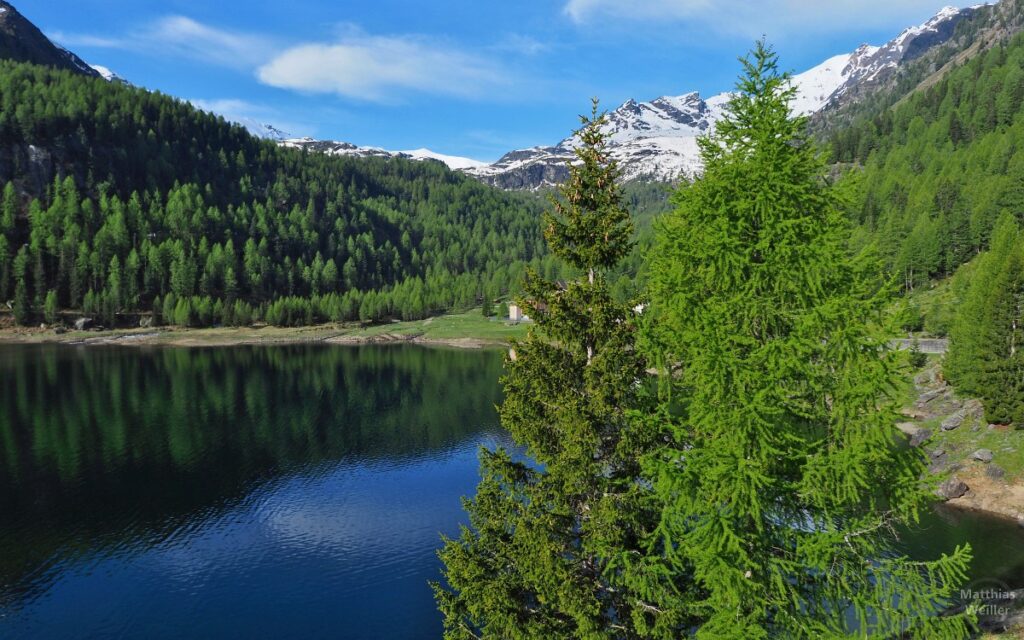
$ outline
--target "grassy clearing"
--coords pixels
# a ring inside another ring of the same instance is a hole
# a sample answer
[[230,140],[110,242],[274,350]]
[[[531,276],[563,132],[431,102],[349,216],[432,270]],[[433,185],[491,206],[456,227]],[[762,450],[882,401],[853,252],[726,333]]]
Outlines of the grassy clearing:
[[464,313],[444,315],[423,320],[392,323],[352,329],[342,333],[347,337],[360,338],[371,338],[385,336],[402,336],[417,337],[427,340],[448,340],[469,339],[503,343],[514,338],[525,337],[529,323],[513,324],[504,319],[483,317],[478,308]]
[[525,337],[529,324],[513,325],[502,319],[483,317],[480,310],[476,309],[464,313],[445,315],[418,321],[389,323],[364,327],[358,324],[329,324],[300,327],[276,327],[272,326],[195,328],[166,327],[93,331],[69,331],[59,334],[50,329],[28,328],[0,328],[0,343],[98,343],[185,346],[226,346],[236,344],[261,344],[317,342],[333,339],[360,341],[394,341],[418,339],[429,342],[449,342],[463,346],[476,346],[505,344],[512,338]]

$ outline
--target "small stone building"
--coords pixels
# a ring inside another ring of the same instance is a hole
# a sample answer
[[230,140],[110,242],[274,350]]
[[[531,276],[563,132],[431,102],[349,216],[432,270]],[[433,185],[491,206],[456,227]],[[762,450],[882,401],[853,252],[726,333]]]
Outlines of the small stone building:
[[523,313],[523,309],[518,305],[513,303],[514,304],[509,304],[509,320],[512,322],[516,322],[529,321],[529,317]]

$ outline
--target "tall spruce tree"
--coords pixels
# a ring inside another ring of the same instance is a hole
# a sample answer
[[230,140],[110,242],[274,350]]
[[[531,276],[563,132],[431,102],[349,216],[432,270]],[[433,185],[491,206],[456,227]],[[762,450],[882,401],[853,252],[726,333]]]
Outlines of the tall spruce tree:
[[983,397],[987,395],[986,374],[992,370],[990,366],[983,366],[983,362],[992,360],[994,329],[993,302],[994,288],[1014,252],[1019,249],[1019,226],[1012,215],[1005,213],[996,221],[991,240],[991,248],[986,252],[961,276],[969,279],[968,286],[950,332],[951,344],[943,366],[946,377],[962,392]]
[[970,621],[964,616],[938,617],[937,610],[964,578],[969,548],[927,563],[912,563],[888,549],[892,526],[914,521],[926,497],[921,481],[922,452],[898,445],[891,394],[898,371],[882,334],[872,325],[887,298],[876,261],[848,256],[846,222],[825,177],[825,166],[805,132],[806,118],[791,116],[789,104],[795,94],[786,74],[778,73],[776,53],[760,42],[745,60],[734,98],[712,136],[700,141],[704,175],[675,195],[676,208],[659,226],[650,259],[650,313],[645,313],[644,346],[652,361],[659,362],[666,426],[672,433],[671,443],[648,458],[647,471],[664,505],[654,540],[662,546],[666,572],[691,576],[702,595],[684,603],[686,614],[698,622],[678,635],[720,639],[873,637],[966,638]]
[[671,613],[657,621],[643,595],[629,588],[630,576],[612,561],[624,554],[641,554],[637,543],[649,535],[657,517],[649,487],[638,481],[641,455],[654,444],[649,430],[633,428],[627,412],[638,407],[645,365],[634,347],[635,314],[630,305],[613,300],[605,275],[630,251],[632,226],[622,198],[615,163],[609,159],[601,126],[606,122],[595,101],[591,117],[583,117],[569,179],[545,220],[547,241],[555,254],[583,275],[566,283],[546,281],[531,271],[527,276],[522,304],[536,323],[524,340],[515,342],[506,363],[505,400],[499,411],[503,424],[537,464],[529,464],[502,450],[482,452],[482,479],[474,499],[465,503],[471,523],[458,540],[447,540],[441,554],[448,586],[434,585],[448,639],[489,638],[650,638],[655,625],[664,630],[680,626]]

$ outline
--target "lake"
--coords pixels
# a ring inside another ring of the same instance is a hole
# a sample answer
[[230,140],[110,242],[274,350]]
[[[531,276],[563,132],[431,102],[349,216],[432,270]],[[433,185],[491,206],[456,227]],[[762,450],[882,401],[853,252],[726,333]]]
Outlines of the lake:
[[[428,582],[441,577],[436,553],[442,534],[455,535],[465,519],[459,499],[475,490],[478,447],[508,444],[494,409],[500,399],[501,352],[422,348],[410,345],[343,347],[303,345],[204,349],[25,345],[0,348],[0,638],[275,638],[279,637],[438,638],[442,629]],[[1024,530],[1010,522],[946,510],[925,514],[921,527],[902,535],[900,545],[912,555],[925,558],[970,540],[977,552],[972,577],[1024,587]]]

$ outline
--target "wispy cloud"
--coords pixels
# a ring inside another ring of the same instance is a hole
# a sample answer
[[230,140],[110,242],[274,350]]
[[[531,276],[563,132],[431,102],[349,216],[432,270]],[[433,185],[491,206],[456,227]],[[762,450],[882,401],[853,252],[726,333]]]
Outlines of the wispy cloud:
[[169,16],[158,21],[145,37],[151,40],[155,40],[175,53],[184,57],[213,62],[227,66],[251,67],[266,60],[276,46],[273,39],[263,36],[244,33],[237,33],[208,26],[184,16]]
[[548,45],[524,35],[509,35],[490,46],[467,48],[442,39],[416,34],[380,35],[367,33],[356,24],[338,23],[328,39],[287,44],[276,37],[256,33],[232,31],[201,23],[187,16],[173,15],[164,17],[117,36],[54,32],[53,39],[67,46],[118,49],[160,56],[188,59],[254,74],[258,81],[269,86],[306,93],[333,94],[356,100],[384,103],[399,103],[416,94],[436,95],[468,99],[522,99],[528,85],[536,86],[537,82],[518,72],[514,64],[548,50]]
[[161,18],[128,33],[114,37],[58,32],[51,33],[51,39],[65,46],[82,47],[110,48],[180,57],[231,68],[248,70],[270,59],[279,46],[273,38],[255,34],[235,32],[206,25],[185,16],[173,15]]
[[512,33],[507,35],[491,48],[498,51],[529,56],[534,56],[551,51],[554,47],[549,43],[540,41],[530,36],[516,33]]
[[568,0],[564,6],[564,13],[577,24],[607,23],[613,21],[685,24],[740,36],[757,36],[763,34],[775,36],[798,32],[809,33],[825,33],[845,30],[855,24],[859,29],[889,26],[922,19],[935,12],[939,5],[931,0],[636,0]]
[[86,34],[81,34],[69,33],[61,31],[51,31],[46,34],[49,39],[66,47],[120,48],[123,48],[125,43],[122,39],[97,36]]
[[222,98],[218,99],[189,99],[190,103],[200,109],[223,116],[227,120],[238,123],[252,130],[262,129],[265,125],[270,125],[291,136],[310,135],[314,127],[291,121],[277,109],[245,100],[232,98]]
[[423,93],[482,99],[510,82],[509,75],[499,62],[476,53],[420,36],[378,36],[351,33],[334,43],[304,43],[287,49],[259,68],[257,75],[262,82],[275,87],[317,93],[334,93],[345,97],[377,102],[391,102],[400,100],[409,93]]

